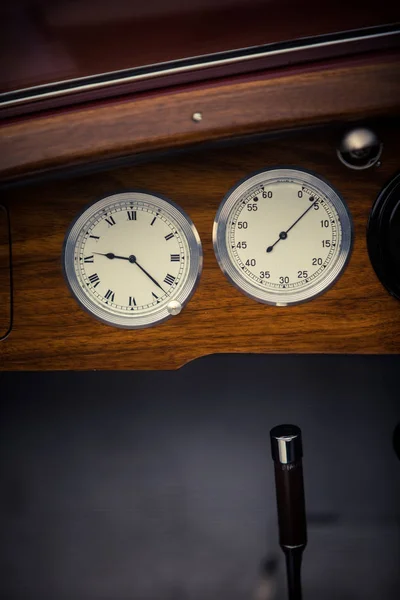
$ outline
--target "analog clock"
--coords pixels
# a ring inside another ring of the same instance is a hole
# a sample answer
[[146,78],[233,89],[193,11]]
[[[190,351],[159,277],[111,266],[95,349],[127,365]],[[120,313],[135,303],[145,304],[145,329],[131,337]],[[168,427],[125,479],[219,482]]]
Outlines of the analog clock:
[[82,307],[95,317],[109,325],[126,328],[139,328],[153,325],[179,313],[193,293],[199,280],[202,264],[202,255],[200,239],[191,219],[174,203],[157,195],[136,191],[130,191],[112,195],[104,198],[84,210],[73,222],[65,238],[63,254],[63,263],[66,279],[73,295]]
[[260,302],[283,306],[310,300],[324,291],[334,283],[343,270],[349,257],[352,240],[352,228],[350,216],[345,204],[336,190],[324,180],[304,170],[279,168],[262,171],[244,179],[229,192],[220,205],[214,222],[213,239],[215,254],[222,270],[230,281],[244,293]]

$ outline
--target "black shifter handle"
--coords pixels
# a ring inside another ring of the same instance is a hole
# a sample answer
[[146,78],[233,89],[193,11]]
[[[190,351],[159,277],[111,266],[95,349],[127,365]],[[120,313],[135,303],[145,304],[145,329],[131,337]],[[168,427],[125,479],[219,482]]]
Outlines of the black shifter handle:
[[270,431],[272,456],[275,468],[275,477],[280,544],[286,556],[289,594],[289,600],[301,600],[301,579],[300,574],[302,554],[307,542],[307,528],[305,506],[302,459],[303,454],[300,428],[294,425],[279,425]]

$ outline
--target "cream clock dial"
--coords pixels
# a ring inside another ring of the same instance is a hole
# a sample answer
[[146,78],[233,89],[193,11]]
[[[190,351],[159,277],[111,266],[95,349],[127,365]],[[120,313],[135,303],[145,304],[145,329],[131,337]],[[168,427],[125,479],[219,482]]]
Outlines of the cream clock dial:
[[265,170],[245,179],[232,189],[221,203],[214,222],[213,239],[215,254],[222,270],[230,281],[244,293],[254,299],[264,303],[284,306],[310,300],[323,292],[333,284],[342,272],[349,257],[352,241],[352,227],[349,213],[343,200],[330,184],[309,172],[298,169],[282,169]]
[[202,253],[200,239],[191,219],[174,203],[155,194],[133,191],[111,195],[104,198],[89,207],[75,219],[65,238],[63,257],[64,272],[72,294],[83,308],[96,318],[112,326],[127,328],[139,328],[151,326],[179,313],[194,292],[200,276],[202,265]]

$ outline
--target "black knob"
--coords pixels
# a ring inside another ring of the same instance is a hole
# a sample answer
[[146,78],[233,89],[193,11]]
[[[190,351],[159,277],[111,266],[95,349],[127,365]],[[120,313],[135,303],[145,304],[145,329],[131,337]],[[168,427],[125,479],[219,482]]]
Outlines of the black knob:
[[281,547],[305,546],[307,542],[307,534],[303,476],[302,459],[303,453],[302,446],[301,431],[299,427],[292,425],[279,425],[270,431],[272,456],[275,466],[275,477],[279,531],[280,543]]
[[400,460],[400,423],[398,423],[394,431],[393,436],[393,446],[396,454],[399,460]]

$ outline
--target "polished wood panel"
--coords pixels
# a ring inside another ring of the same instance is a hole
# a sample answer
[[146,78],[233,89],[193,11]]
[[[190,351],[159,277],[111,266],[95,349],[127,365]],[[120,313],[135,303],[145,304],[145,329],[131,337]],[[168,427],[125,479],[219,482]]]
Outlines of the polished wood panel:
[[[15,317],[13,332],[0,346],[3,369],[174,369],[195,358],[214,353],[398,353],[400,349],[400,303],[388,294],[378,280],[369,262],[366,245],[366,227],[370,208],[380,189],[400,167],[398,152],[399,122],[392,120],[386,125],[378,122],[375,128],[385,145],[381,165],[364,172],[350,171],[338,161],[335,151],[341,128],[335,127],[301,131],[275,137],[178,153],[111,171],[63,180],[55,180],[7,192],[6,198],[11,210],[14,246],[15,297]],[[283,164],[307,168],[327,178],[342,193],[353,216],[355,237],[354,248],[348,267],[335,286],[312,302],[285,308],[262,305],[244,296],[226,280],[219,268],[213,252],[211,235],[214,217],[221,199],[236,181],[256,170]],[[86,204],[114,192],[135,188],[146,189],[170,197],[184,208],[192,218],[202,239],[204,254],[204,267],[199,286],[191,301],[180,315],[156,327],[142,330],[120,330],[99,323],[81,309],[68,292],[61,269],[61,253],[64,236],[70,222]]]
[[0,5],[0,91],[13,90],[35,85],[211,53],[329,33],[400,22],[400,8],[397,2],[370,2],[363,0],[348,2],[341,0],[324,4],[322,11],[319,0],[303,0],[301,5],[293,0],[193,0],[185,3],[179,0],[148,0],[144,2],[128,2],[124,0],[81,0],[77,2],[53,2],[46,0],[36,0],[33,5],[23,0],[15,0]]
[[[74,163],[80,163],[156,149],[182,146],[186,144],[250,133],[376,114],[397,111],[400,106],[400,62],[398,57],[348,59],[302,69],[287,69],[205,85],[195,85],[160,93],[138,95],[132,98],[64,112],[38,116],[4,124],[0,129],[0,174],[3,178],[18,177],[24,173],[55,168]],[[203,116],[202,122],[194,122],[191,115],[199,110]]]
[[[179,69],[175,70],[173,63],[163,63],[163,67],[154,67],[151,75],[144,70],[114,73],[106,81],[101,78],[78,80],[72,86],[68,80],[46,88],[46,94],[39,88],[21,90],[14,95],[0,97],[0,119],[9,119],[29,115],[29,118],[47,111],[67,109],[113,98],[125,97],[140,93],[192,84],[196,82],[211,82],[221,78],[236,77],[244,74],[248,75],[268,70],[270,71],[291,66],[319,63],[350,56],[360,56],[373,53],[380,56],[398,53],[400,45],[400,28],[396,26],[389,26],[390,32],[386,30],[384,37],[374,34],[368,29],[368,34],[338,34],[328,42],[321,43],[321,37],[278,45],[274,44],[257,48],[251,59],[245,49],[240,51],[240,58],[236,55],[234,60],[220,61],[221,54],[212,55],[214,61],[205,68],[202,57],[198,57],[189,69],[181,63]],[[340,43],[338,37],[342,36]]]
[[4,207],[0,204],[0,339],[4,337],[10,329],[11,321],[11,284],[10,261],[9,224],[8,215]]

